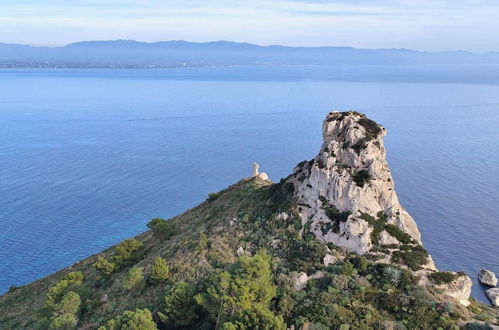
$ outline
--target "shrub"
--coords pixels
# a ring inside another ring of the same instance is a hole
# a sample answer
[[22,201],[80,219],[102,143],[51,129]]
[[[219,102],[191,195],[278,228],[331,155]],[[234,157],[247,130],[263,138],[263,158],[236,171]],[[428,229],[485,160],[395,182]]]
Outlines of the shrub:
[[52,319],[50,324],[49,329],[55,329],[59,330],[66,329],[75,329],[77,322],[76,316],[74,314],[66,313],[68,314],[63,314],[55,317]]
[[131,264],[140,259],[143,255],[139,252],[143,247],[143,243],[137,240],[132,238],[133,239],[127,239],[123,241],[116,245],[114,249],[114,253],[107,259],[99,255],[97,259],[93,266],[96,270],[100,271],[103,275],[108,276],[122,267],[126,265]]
[[201,233],[199,236],[198,249],[197,249],[199,253],[200,253],[205,250],[208,246],[208,241],[207,237],[205,233]]
[[357,186],[363,188],[365,184],[369,182],[371,178],[369,171],[365,170],[361,170],[352,175],[352,176],[353,181],[355,182]]
[[493,330],[492,326],[488,323],[471,322],[473,323],[467,323],[465,329],[468,330]]
[[125,289],[130,290],[137,288],[141,289],[143,288],[145,283],[144,281],[143,268],[142,268],[136,267],[138,268],[131,268],[123,278],[122,281],[122,285]]
[[69,273],[65,276],[58,282],[52,287],[48,290],[46,297],[46,305],[54,307],[61,300],[65,292],[70,285],[74,285],[83,284],[84,276],[82,272],[78,271],[79,272],[73,272]]
[[171,222],[165,220],[160,218],[155,218],[150,221],[146,226],[152,230],[154,235],[164,240],[170,238],[174,233],[174,228]]
[[328,217],[332,222],[332,231],[335,233],[339,233],[340,229],[340,223],[342,222],[346,222],[351,212],[347,211],[340,212],[334,205],[329,204],[325,197],[321,196],[320,195],[320,199],[322,203],[322,207]]
[[159,256],[154,259],[154,260],[152,265],[150,277],[151,281],[157,283],[164,282],[169,276],[169,268],[165,260]]
[[219,198],[221,196],[221,192],[216,192],[218,193],[210,193],[208,194],[208,198],[207,200],[208,202],[212,202]]
[[185,327],[191,325],[196,320],[197,316],[195,309],[196,305],[194,299],[196,292],[195,288],[191,285],[185,282],[179,282],[169,288],[164,298],[165,305],[161,312],[157,313],[164,325],[184,326]]
[[383,270],[383,275],[385,279],[389,282],[394,285],[397,285],[401,279],[402,274],[401,270],[394,266],[386,266]]
[[19,288],[15,285],[11,285],[9,288],[8,293],[11,293],[17,290]]
[[408,234],[404,232],[396,226],[392,224],[385,224],[385,229],[390,235],[394,237],[400,242],[404,244],[408,244],[412,242],[412,237]]
[[56,312],[60,314],[76,314],[80,306],[81,302],[80,296],[77,293],[70,291],[69,292],[65,294],[61,300],[57,305],[55,308]]
[[152,316],[151,312],[147,309],[137,309],[134,311],[125,311],[122,315],[110,320],[106,322],[105,326],[98,327],[98,330],[119,330],[123,329],[130,330],[158,330]]
[[457,276],[454,273],[450,272],[436,272],[429,274],[428,277],[432,282],[438,285],[442,284],[446,284],[450,283],[455,280]]
[[422,246],[419,245],[412,248],[412,250],[404,251],[394,251],[391,258],[392,262],[401,262],[405,264],[414,271],[422,269],[422,266],[428,263],[428,254]]
[[374,246],[378,246],[381,232],[385,229],[386,221],[386,216],[382,213],[384,212],[380,212],[379,214],[378,212],[378,218],[376,219],[372,216],[366,213],[361,213],[361,218],[364,220],[368,222],[368,223],[373,229],[370,235],[371,240]]
[[114,270],[116,266],[114,263],[110,262],[102,256],[98,256],[97,260],[93,265],[94,268],[103,274],[107,276],[113,273]]

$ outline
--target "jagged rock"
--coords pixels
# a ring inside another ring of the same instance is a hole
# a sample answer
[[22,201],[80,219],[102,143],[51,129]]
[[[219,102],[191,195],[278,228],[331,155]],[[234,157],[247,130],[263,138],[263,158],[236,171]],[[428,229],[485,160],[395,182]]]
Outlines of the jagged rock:
[[380,235],[380,240],[379,238],[380,244],[384,245],[399,244],[399,241],[394,237],[389,234],[385,231],[382,231]]
[[288,213],[284,212],[279,213],[276,217],[276,219],[281,220],[285,220],[285,221],[289,219],[289,217]]
[[494,272],[491,271],[486,269],[482,269],[479,273],[478,275],[478,279],[480,283],[493,287],[494,287],[497,285],[498,281]]
[[336,263],[338,260],[339,259],[329,254],[326,254],[323,259],[324,266],[328,266],[328,265]]
[[300,290],[304,288],[306,285],[309,279],[307,274],[304,272],[302,272],[298,274],[298,275],[295,279],[294,283],[294,287],[296,290]]
[[321,271],[316,272],[310,276],[309,276],[304,272],[299,273],[295,278],[294,283],[294,287],[296,290],[300,290],[306,287],[308,281],[311,280],[323,278],[325,274]]
[[102,295],[100,299],[101,304],[102,303],[106,303],[108,300],[108,294],[106,293]]
[[[375,122],[356,112],[330,112],[323,123],[323,144],[319,153],[312,161],[299,163],[289,180],[294,185],[295,197],[297,198],[303,225],[310,223],[309,229],[319,240],[332,243],[349,251],[364,254],[372,249],[373,243],[371,238],[372,226],[362,218],[362,212],[375,218],[380,212],[386,214],[386,220],[411,236],[415,242],[421,243],[421,236],[416,224],[412,218],[400,204],[394,189],[393,179],[385,159],[385,151],[383,140],[386,130]],[[397,239],[384,232],[380,236],[382,244],[400,244]]]
[[245,249],[244,251],[243,247],[239,247],[236,252],[238,256],[243,256],[245,253]]
[[442,290],[444,294],[457,300],[464,306],[469,306],[470,304],[469,299],[471,292],[472,285],[472,281],[470,277],[462,273],[453,273],[457,275],[456,279],[451,282],[452,283],[439,285],[437,287]]
[[499,288],[492,288],[485,291],[487,296],[490,300],[493,306],[499,306]]

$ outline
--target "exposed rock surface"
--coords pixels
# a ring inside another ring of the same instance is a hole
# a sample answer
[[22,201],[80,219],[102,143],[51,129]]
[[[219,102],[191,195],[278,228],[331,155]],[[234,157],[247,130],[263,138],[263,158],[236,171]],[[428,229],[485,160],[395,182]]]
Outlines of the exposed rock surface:
[[338,260],[339,259],[330,254],[326,254],[323,259],[324,266],[327,266],[336,263]]
[[479,272],[478,277],[479,282],[485,285],[491,286],[493,287],[497,285],[498,281],[494,272],[493,272],[489,270],[483,269]]
[[294,287],[296,290],[300,290],[306,287],[307,284],[309,280],[319,279],[324,277],[324,273],[322,271],[318,271],[316,272],[310,276],[309,276],[304,272],[298,273],[294,280]]
[[464,274],[460,273],[455,273],[457,276],[455,280],[448,284],[437,285],[438,288],[442,289],[444,294],[457,300],[464,306],[469,306],[470,304],[469,299],[471,292],[472,285],[472,281],[470,277]]
[[499,306],[499,288],[492,288],[487,290],[486,289],[486,294],[490,300],[493,306]]
[[[387,130],[358,112],[330,112],[323,123],[323,144],[319,153],[313,160],[300,163],[295,169],[290,181],[294,184],[295,192],[302,218],[303,225],[311,231],[320,240],[332,243],[345,249],[362,255],[371,250],[374,245],[371,235],[374,227],[365,220],[366,215],[374,217],[380,214],[384,216],[386,223],[394,225],[403,232],[409,234],[414,244],[420,244],[421,235],[414,220],[400,204],[394,189],[393,179],[386,161],[383,140]],[[399,240],[383,230],[380,234],[381,244],[400,244]],[[432,261],[428,267],[434,268]]]

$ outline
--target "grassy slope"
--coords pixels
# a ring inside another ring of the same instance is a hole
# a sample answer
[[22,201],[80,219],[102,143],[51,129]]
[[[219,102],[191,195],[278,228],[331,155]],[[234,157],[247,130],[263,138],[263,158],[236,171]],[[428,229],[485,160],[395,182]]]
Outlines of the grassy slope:
[[[170,268],[170,272],[175,280],[194,281],[208,272],[212,267],[208,259],[215,263],[236,262],[236,253],[241,237],[241,232],[236,232],[236,227],[229,224],[230,219],[240,217],[242,213],[251,215],[261,203],[266,193],[265,189],[270,183],[258,180],[242,181],[220,192],[220,196],[212,202],[205,202],[172,219],[177,233],[165,242],[155,237],[148,231],[135,237],[146,245],[145,257],[133,267],[143,267],[146,275],[155,256],[165,257]],[[124,294],[120,280],[128,268],[123,269],[115,274],[99,288],[98,273],[91,267],[99,255],[106,257],[111,253],[112,247],[98,254],[89,257],[63,270],[19,288],[14,292],[0,297],[0,329],[30,328],[36,318],[35,313],[44,304],[46,291],[66,274],[73,271],[82,271],[86,276],[85,286],[95,288],[95,295],[98,299],[107,293],[108,301],[99,306],[92,314],[92,318],[83,318],[84,325],[90,326],[101,317],[120,314],[124,310],[136,307],[149,307],[152,311],[157,309],[163,288],[159,286],[147,286],[145,290],[139,294],[132,292]],[[201,231],[209,237],[210,252],[197,253],[197,243]]]
[[[242,246],[248,251],[254,252],[258,247],[264,247],[270,251],[277,263],[276,280],[284,283],[290,280],[289,274],[293,272],[305,271],[310,274],[318,270],[325,270],[321,262],[326,250],[326,245],[309,238],[303,239],[299,237],[300,220],[294,217],[286,221],[276,219],[276,214],[282,210],[289,210],[292,205],[290,187],[283,184],[272,185],[268,182],[257,178],[250,180],[243,180],[222,191],[215,197],[172,219],[176,231],[175,235],[163,242],[149,231],[135,237],[145,244],[144,257],[132,267],[144,267],[144,273],[148,274],[153,260],[157,255],[167,260],[173,281],[184,280],[192,283],[202,279],[215,268],[222,268],[237,261],[236,250]],[[86,276],[85,286],[92,290],[93,307],[80,314],[79,328],[95,328],[110,318],[120,314],[125,310],[137,308],[148,308],[155,314],[161,306],[164,289],[162,285],[146,285],[144,289],[128,291],[123,289],[121,279],[130,267],[125,268],[111,275],[110,279],[102,280],[92,266],[99,255],[106,257],[113,253],[111,248],[49,276],[22,287],[13,292],[0,297],[0,329],[33,329],[36,322],[36,312],[44,305],[46,291],[66,274],[73,271],[82,271]],[[469,319],[472,314],[481,315],[482,319],[493,320],[498,317],[497,309],[474,303],[471,308],[475,311],[461,310],[462,317]],[[200,251],[198,247],[199,235],[204,232],[209,240],[208,248]],[[396,315],[380,309],[379,314],[384,319],[395,319]],[[290,308],[288,320],[300,310],[299,303]],[[342,275],[333,275],[339,268],[331,270],[331,283],[337,283]],[[302,299],[293,293],[281,299],[281,303],[287,299],[295,300]],[[349,280],[367,283],[364,276]],[[382,294],[382,289],[372,288],[373,294]],[[373,309],[366,301],[366,308]],[[342,253],[338,250],[332,252],[338,254]]]

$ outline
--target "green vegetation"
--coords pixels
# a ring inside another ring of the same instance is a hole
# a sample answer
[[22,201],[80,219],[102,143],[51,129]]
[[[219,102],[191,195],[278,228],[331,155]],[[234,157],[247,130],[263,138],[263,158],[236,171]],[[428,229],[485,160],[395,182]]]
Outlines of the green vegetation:
[[126,311],[121,315],[117,317],[106,322],[105,326],[101,326],[98,330],[119,330],[123,329],[130,330],[156,330],[157,328],[152,316],[151,312],[147,309],[137,309],[134,311]]
[[161,283],[168,279],[169,277],[169,268],[165,260],[159,256],[154,259],[152,266],[151,271],[149,278],[151,282],[156,283]]
[[363,188],[365,184],[369,182],[371,178],[369,171],[365,170],[360,170],[352,175],[352,178],[354,182],[355,182],[357,186]]
[[107,259],[101,256],[98,256],[96,261],[93,266],[97,270],[104,276],[108,276],[125,266],[132,265],[143,257],[141,251],[143,247],[143,243],[137,240],[132,238],[133,239],[127,239],[115,246],[114,253]]
[[196,313],[196,304],[194,300],[194,297],[196,293],[196,288],[188,283],[180,281],[176,283],[168,288],[164,300],[164,306],[162,311],[158,312],[158,315],[164,325],[169,326],[186,327],[192,325],[198,317]]
[[420,245],[414,246],[406,246],[402,246],[400,251],[395,251],[392,253],[391,262],[402,263],[406,265],[411,269],[415,271],[422,269],[422,266],[427,264],[429,260],[428,259],[429,256],[426,250]]
[[342,222],[346,222],[351,212],[347,211],[341,212],[333,205],[329,204],[326,199],[322,196],[320,198],[322,205],[322,207],[328,217],[332,222],[332,227],[330,228],[325,228],[322,232],[326,231],[326,233],[330,229],[335,233],[339,233],[340,229],[340,223]]
[[[107,330],[131,329],[284,329],[292,327],[314,329],[451,329],[460,323],[464,324],[479,320],[492,323],[498,322],[498,309],[473,301],[469,308],[462,307],[434,290],[419,286],[413,272],[391,264],[374,263],[369,256],[348,254],[332,245],[318,241],[309,231],[310,225],[298,215],[299,205],[292,199],[293,187],[284,180],[276,185],[256,178],[242,181],[220,192],[217,197],[167,221],[160,219],[149,224],[151,230],[86,259],[50,276],[17,289],[0,297],[0,329],[72,329],[77,328]],[[427,261],[428,256],[422,247],[410,243],[391,247],[392,259],[413,269]],[[325,213],[338,225],[347,219],[349,212],[341,212],[324,202]],[[386,217],[381,213],[377,217],[363,216],[380,233],[386,224]],[[299,272],[306,272],[311,278],[303,289],[295,289],[294,284]],[[325,268],[322,260],[327,253],[337,256],[339,260]],[[164,236],[157,226],[164,223],[175,231]],[[236,250],[244,248],[244,254],[238,257]]]
[[147,227],[151,229],[156,236],[164,240],[170,238],[174,233],[174,228],[170,222],[160,218],[155,218],[150,221],[147,225]]
[[432,282],[438,285],[442,284],[446,284],[450,283],[456,279],[457,277],[458,276],[451,272],[436,272],[429,274],[428,277]]
[[413,242],[413,241],[412,237],[408,234],[404,232],[396,226],[392,224],[386,224],[384,229],[392,236],[396,238],[398,241],[404,244],[408,244]]
[[135,267],[130,269],[129,270],[125,275],[122,280],[122,284],[123,288],[127,290],[138,289],[143,289],[145,285],[145,281],[143,273],[143,269],[139,267]]

